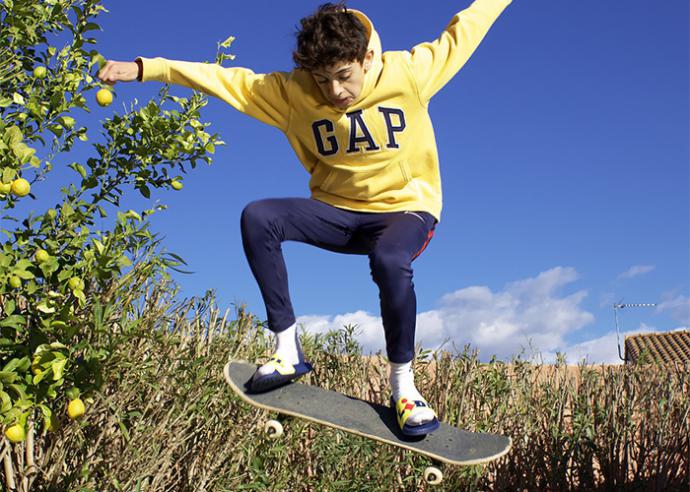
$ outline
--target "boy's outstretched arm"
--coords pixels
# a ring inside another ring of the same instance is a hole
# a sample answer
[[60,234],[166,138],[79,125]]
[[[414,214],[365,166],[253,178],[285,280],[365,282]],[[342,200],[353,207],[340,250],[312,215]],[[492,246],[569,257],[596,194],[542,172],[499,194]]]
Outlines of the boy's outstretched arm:
[[151,59],[140,57],[134,62],[124,62],[108,61],[98,74],[99,79],[112,85],[118,81],[152,80],[185,86],[219,98],[231,105],[238,110],[284,131],[288,128],[289,106],[286,87],[287,74],[280,72],[265,74],[257,74],[248,69],[239,67],[225,68],[217,64],[169,60],[161,57]]
[[460,69],[467,61],[484,37],[494,22],[512,0],[475,0],[468,8],[456,14],[439,38],[432,42],[425,42],[417,45],[410,51],[410,59],[414,75],[418,85],[421,99],[426,102],[448,82]]

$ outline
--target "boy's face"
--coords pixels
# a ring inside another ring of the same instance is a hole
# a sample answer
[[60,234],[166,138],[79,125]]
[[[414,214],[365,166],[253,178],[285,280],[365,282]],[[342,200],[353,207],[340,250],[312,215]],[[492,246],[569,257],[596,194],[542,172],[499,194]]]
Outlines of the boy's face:
[[328,67],[324,67],[311,71],[312,76],[324,96],[332,105],[342,109],[347,108],[360,94],[363,86],[365,73],[370,69],[373,58],[373,51],[369,51],[365,56],[363,64],[358,61],[345,62],[341,62]]

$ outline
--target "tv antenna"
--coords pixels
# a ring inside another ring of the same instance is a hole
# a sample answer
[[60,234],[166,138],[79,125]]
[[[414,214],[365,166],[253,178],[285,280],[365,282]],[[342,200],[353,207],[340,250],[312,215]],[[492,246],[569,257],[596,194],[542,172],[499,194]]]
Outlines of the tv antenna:
[[620,336],[618,316],[618,310],[628,308],[640,308],[655,307],[657,303],[639,303],[627,304],[620,302],[618,303],[614,303],[613,305],[615,320],[617,340],[618,350],[618,354],[620,359],[625,362],[625,358],[621,355]]

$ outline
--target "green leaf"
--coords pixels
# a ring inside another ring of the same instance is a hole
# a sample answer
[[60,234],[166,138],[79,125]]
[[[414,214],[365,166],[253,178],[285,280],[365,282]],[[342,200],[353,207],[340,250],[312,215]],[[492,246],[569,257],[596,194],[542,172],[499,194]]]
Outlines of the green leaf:
[[25,323],[25,319],[24,316],[16,315],[12,315],[0,321],[0,327],[8,327],[16,329],[20,329],[24,327]]
[[87,177],[87,173],[84,167],[78,163],[74,162],[68,166],[78,172],[82,177],[82,178],[86,178]]
[[60,123],[61,123],[65,128],[70,129],[74,126],[75,122],[76,122],[75,119],[69,116],[63,116],[59,118]]
[[118,259],[118,263],[120,266],[127,267],[131,266],[132,264],[131,260],[127,257],[128,256],[123,255]]
[[84,292],[80,290],[72,290],[73,294],[76,298],[80,300],[82,305],[86,303],[86,300]]
[[24,387],[17,384],[10,384],[8,387],[16,392],[22,400],[28,400]]
[[17,142],[10,145],[12,151],[19,160],[20,164],[24,164],[28,162],[36,151],[36,150],[30,147],[22,142]]
[[4,391],[0,391],[0,401],[3,403],[0,407],[0,413],[4,413],[3,414],[7,412],[12,408],[12,404],[10,396],[5,392]]
[[103,244],[97,239],[93,239],[93,243],[95,246],[99,254],[103,254],[103,252],[105,248]]
[[10,372],[0,371],[0,380],[4,383],[12,383],[17,380],[18,376],[16,372]]
[[15,263],[15,268],[19,270],[24,270],[27,268],[32,266],[33,264],[32,262],[26,259],[21,259]]
[[98,24],[91,22],[90,22],[86,24],[82,30],[82,33],[92,30],[97,30],[101,31],[102,30]]
[[13,358],[4,366],[1,372],[4,373],[11,373],[17,369],[20,364],[21,360],[21,359],[17,358]]
[[41,381],[46,378],[49,372],[49,370],[43,370],[36,374],[32,377],[32,382],[34,385],[39,383]]
[[3,170],[2,177],[2,182],[7,183],[11,182],[15,177],[17,174],[16,170],[12,168],[8,167],[7,167]]
[[29,369],[31,365],[31,361],[29,357],[30,356],[26,356],[19,359],[19,362],[17,366],[18,371],[21,372],[25,371]]
[[43,301],[36,306],[36,309],[46,314],[51,314],[53,313],[57,310],[53,307],[48,306],[48,305],[47,301]]
[[63,329],[67,328],[67,324],[63,321],[59,320],[55,320],[51,322],[51,327],[54,329]]
[[23,139],[23,135],[19,127],[14,125],[5,130],[5,135],[4,133],[3,139],[8,145],[12,145],[12,144],[21,142]]
[[63,131],[63,127],[57,124],[49,125],[48,129],[59,138],[62,136]]
[[226,40],[221,43],[220,44],[221,47],[226,48],[230,47],[230,46],[235,39],[235,37],[233,36],[229,36]]
[[48,431],[50,426],[53,418],[52,410],[48,407],[46,405],[40,404],[39,403],[39,407],[44,417],[43,422],[43,432],[47,432]]
[[28,271],[24,270],[17,270],[13,272],[16,276],[24,280],[30,280],[35,278],[34,274]]
[[52,362],[53,379],[55,382],[62,378],[65,366],[67,362],[67,359],[59,359]]
[[95,53],[92,57],[91,61],[89,63],[89,70],[94,64],[98,64],[98,69],[102,68],[106,63],[106,59],[100,54],[99,53]]

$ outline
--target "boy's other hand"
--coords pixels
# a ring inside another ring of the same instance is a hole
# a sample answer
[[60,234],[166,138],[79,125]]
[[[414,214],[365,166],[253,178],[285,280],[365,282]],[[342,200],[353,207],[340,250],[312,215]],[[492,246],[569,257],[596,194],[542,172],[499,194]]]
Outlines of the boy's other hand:
[[136,62],[126,62],[108,61],[98,73],[98,77],[104,82],[110,85],[114,85],[117,81],[127,82],[136,80],[138,75],[138,66]]

